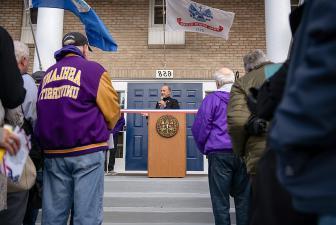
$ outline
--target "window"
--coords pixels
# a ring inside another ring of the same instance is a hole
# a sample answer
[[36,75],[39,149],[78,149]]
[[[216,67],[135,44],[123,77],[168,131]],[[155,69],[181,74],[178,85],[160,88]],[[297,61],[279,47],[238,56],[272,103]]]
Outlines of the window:
[[154,3],[154,18],[153,23],[156,25],[163,25],[164,21],[162,20],[164,20],[164,16],[163,15],[164,11],[162,10],[166,10],[166,8],[164,4],[163,6],[164,2],[163,0],[155,0]]
[[[164,32],[164,28],[163,24],[165,20],[163,16],[163,12],[165,11],[165,0],[150,0],[149,19],[148,41],[148,45],[151,46],[162,46],[164,43],[168,46],[166,47],[179,45],[180,46],[185,44],[185,32],[177,31],[168,31]],[[164,37],[164,33],[165,35],[165,40]]]
[[36,32],[36,26],[37,22],[38,10],[37,8],[32,8],[34,9],[30,9],[30,17],[29,19],[29,14],[25,9],[23,12],[22,30],[21,35],[21,41],[27,44],[34,44],[34,42],[30,25],[30,20],[31,20],[33,28],[33,31]]

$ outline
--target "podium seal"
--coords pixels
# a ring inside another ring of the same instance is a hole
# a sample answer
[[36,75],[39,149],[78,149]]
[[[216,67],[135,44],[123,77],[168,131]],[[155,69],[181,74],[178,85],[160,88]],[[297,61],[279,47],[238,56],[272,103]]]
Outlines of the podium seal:
[[173,116],[169,115],[164,115],[159,118],[156,123],[156,127],[157,133],[161,136],[166,138],[170,138],[176,135],[178,131],[179,127],[179,123],[177,119]]

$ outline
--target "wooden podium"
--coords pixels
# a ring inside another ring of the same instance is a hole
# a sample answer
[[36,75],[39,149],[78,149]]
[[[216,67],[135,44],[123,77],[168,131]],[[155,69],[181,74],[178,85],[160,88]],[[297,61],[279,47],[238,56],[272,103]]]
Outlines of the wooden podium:
[[186,114],[182,112],[175,112],[172,110],[164,112],[153,112],[149,113],[148,122],[148,177],[185,177],[186,173]]

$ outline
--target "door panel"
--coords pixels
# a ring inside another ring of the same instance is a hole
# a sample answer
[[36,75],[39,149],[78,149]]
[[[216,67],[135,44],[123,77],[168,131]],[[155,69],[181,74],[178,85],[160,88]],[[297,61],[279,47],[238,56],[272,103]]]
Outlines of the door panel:
[[[129,114],[127,117],[127,134],[126,157],[126,170],[147,170],[148,144],[148,139],[147,134],[148,130],[147,123],[147,119],[139,114]],[[160,100],[160,89],[163,83],[153,83],[149,84],[139,83],[128,83],[128,109],[154,109],[158,100]],[[181,84],[173,83],[168,85],[172,88],[172,97],[178,100],[181,109],[197,109],[202,101],[202,83],[188,84]],[[195,116],[196,115],[187,115],[187,171],[204,171],[203,162],[203,155],[200,154],[197,148],[191,133],[191,129]]]

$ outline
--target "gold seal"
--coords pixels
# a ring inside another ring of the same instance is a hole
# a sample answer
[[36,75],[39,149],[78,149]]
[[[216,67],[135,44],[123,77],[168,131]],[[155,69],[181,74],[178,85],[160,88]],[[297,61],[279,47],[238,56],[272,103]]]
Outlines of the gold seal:
[[156,129],[159,135],[166,138],[170,138],[176,135],[178,131],[179,127],[179,123],[177,119],[174,117],[170,115],[164,115],[159,118],[156,123]]

